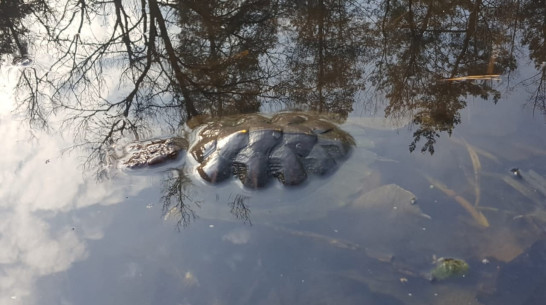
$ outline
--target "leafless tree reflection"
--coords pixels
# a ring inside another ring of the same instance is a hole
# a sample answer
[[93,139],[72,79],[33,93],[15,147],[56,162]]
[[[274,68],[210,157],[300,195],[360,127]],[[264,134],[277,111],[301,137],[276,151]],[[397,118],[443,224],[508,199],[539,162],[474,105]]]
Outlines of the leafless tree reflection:
[[528,47],[530,56],[539,72],[528,80],[528,85],[536,88],[533,92],[531,98],[534,108],[540,110],[546,117],[546,47],[545,43],[546,37],[546,1],[542,0],[532,1],[523,1],[519,11],[519,20],[521,20],[523,29],[522,38],[522,43]]
[[543,66],[539,74],[535,75],[530,81],[532,85],[536,88],[531,98],[535,110],[540,110],[546,117],[546,66]]
[[[442,133],[450,134],[460,121],[459,114],[469,95],[497,102],[501,96],[493,80],[464,77],[506,74],[516,69],[516,37],[521,37],[537,67],[544,63],[544,1],[399,1],[385,0],[377,4],[349,1],[285,1],[263,0],[228,1],[210,0],[198,1],[182,0],[165,2],[154,0],[132,1],[95,1],[67,0],[63,2],[39,0],[25,2],[13,0],[0,2],[0,51],[23,59],[29,52],[29,23],[42,32],[31,41],[35,48],[45,49],[52,60],[50,65],[41,69],[31,66],[22,68],[18,84],[19,109],[26,111],[30,121],[45,127],[51,114],[61,115],[65,127],[75,132],[80,143],[92,151],[91,155],[104,161],[104,149],[124,137],[143,138],[151,135],[154,124],[175,132],[180,124],[198,114],[220,115],[258,111],[267,101],[282,101],[283,108],[337,113],[344,117],[351,112],[355,98],[367,83],[384,93],[387,117],[412,116],[415,130],[410,150],[416,150],[419,142],[424,141],[421,151],[434,153],[434,143]],[[544,104],[543,72],[536,79],[535,107],[542,109]]]
[[[130,136],[137,139],[149,136],[151,124],[158,122],[171,127],[173,133],[182,122],[200,113],[256,112],[259,108],[258,95],[264,91],[268,74],[259,68],[259,59],[275,40],[275,29],[271,20],[275,12],[274,3],[270,1],[225,2],[221,1],[179,1],[175,3],[161,2],[155,0],[127,2],[117,1],[69,1],[63,6],[44,11],[43,25],[55,59],[44,75],[36,75],[18,87],[26,89],[30,96],[25,105],[34,118],[47,119],[41,110],[50,105],[50,111],[63,113],[64,125],[75,131],[78,139],[91,150],[91,160],[97,158],[104,163],[106,156],[105,149],[123,137]],[[101,19],[103,24],[97,29],[97,19]],[[49,92],[46,97],[41,92]]]
[[[204,204],[215,204],[212,202],[204,202],[194,199],[193,195],[193,183],[190,177],[185,174],[183,169],[173,169],[166,178],[162,181],[163,187],[161,200],[162,204],[163,215],[165,219],[175,221],[179,229],[189,225],[198,218],[200,211]],[[245,224],[252,225],[251,218],[251,211],[248,204],[250,197],[242,194],[233,194],[228,197],[227,205],[234,219],[241,221]],[[209,209],[212,207],[206,207]]]
[[230,213],[235,216],[235,218],[241,221],[246,224],[252,225],[251,218],[251,211],[247,203],[250,198],[251,197],[240,194],[236,194],[233,198],[233,200],[229,199],[228,204],[230,207]]
[[[99,150],[115,141],[127,131],[132,132],[138,138],[147,127],[150,119],[156,119],[160,116],[178,114],[182,111],[187,117],[197,113],[191,101],[178,98],[172,94],[180,88],[187,88],[187,77],[181,70],[181,66],[173,46],[175,38],[168,28],[174,26],[164,17],[177,12],[172,7],[161,4],[154,0],[137,3],[125,4],[120,1],[104,2],[95,1],[70,3],[71,17],[64,20],[65,27],[54,27],[60,53],[50,70],[62,72],[48,75],[48,80],[55,88],[52,97],[57,109],[62,109],[72,114],[65,121],[82,133],[80,137],[92,141],[94,149]],[[102,33],[96,33],[90,20],[102,15],[110,26],[101,28]]]
[[25,112],[30,124],[35,127],[44,128],[47,126],[49,112],[41,102],[48,96],[39,90],[38,91],[40,78],[32,64],[33,60],[30,54],[29,46],[31,33],[23,19],[33,16],[38,17],[48,18],[43,16],[49,9],[46,1],[40,0],[23,2],[19,0],[0,1],[0,55],[11,54],[11,65],[20,68],[21,72],[17,76],[17,88],[24,88],[24,90],[18,90],[15,95],[18,101],[17,108],[23,112]]
[[[181,124],[193,117],[213,118],[227,114],[257,112],[270,102],[285,110],[305,110],[336,113],[342,120],[348,116],[360,94],[367,88],[384,103],[385,115],[390,118],[411,117],[414,130],[408,149],[434,154],[436,141],[443,134],[450,135],[461,121],[460,114],[468,98],[475,97],[496,103],[501,97],[494,78],[499,75],[508,75],[517,68],[517,58],[523,54],[520,45],[528,48],[528,56],[534,63],[538,73],[523,83],[532,88],[531,99],[535,108],[546,114],[546,94],[545,1],[466,0],[462,1],[437,1],[385,0],[378,2],[338,0],[286,1],[264,0],[182,0],[100,1],[94,0],[34,1],[0,0],[0,54],[17,73],[17,110],[24,112],[33,126],[42,128],[52,121],[63,121],[60,127],[75,135],[76,145],[90,150],[89,164],[107,163],[108,149],[126,139],[137,140],[153,136],[179,133]],[[196,218],[201,203],[191,196],[192,182],[180,169],[165,180],[163,201],[164,214],[177,212],[179,226],[186,226]],[[237,219],[250,224],[249,198],[237,193],[227,204]],[[33,55],[34,49],[42,52],[41,65]]]
[[192,199],[191,192],[192,182],[190,178],[184,173],[182,169],[177,169],[171,171],[168,177],[163,180],[163,188],[161,200],[163,204],[163,212],[164,218],[176,220],[178,228],[186,227],[198,217],[195,210],[200,208],[201,202]]

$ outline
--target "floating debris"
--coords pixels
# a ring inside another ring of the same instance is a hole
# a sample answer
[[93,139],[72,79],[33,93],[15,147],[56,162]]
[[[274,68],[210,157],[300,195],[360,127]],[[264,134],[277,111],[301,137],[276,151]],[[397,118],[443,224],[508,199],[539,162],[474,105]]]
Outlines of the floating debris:
[[513,175],[513,176],[518,178],[522,178],[521,173],[519,169],[520,168],[511,168],[510,171]]
[[458,77],[443,79],[445,81],[458,81],[477,80],[500,80],[500,74],[485,74],[483,75],[470,75]]

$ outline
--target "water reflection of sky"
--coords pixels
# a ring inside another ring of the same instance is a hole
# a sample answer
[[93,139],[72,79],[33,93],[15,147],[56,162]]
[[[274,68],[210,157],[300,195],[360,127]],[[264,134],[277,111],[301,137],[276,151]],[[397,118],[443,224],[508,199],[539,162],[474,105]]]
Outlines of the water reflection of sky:
[[[0,132],[4,141],[3,156],[0,162],[1,174],[0,205],[1,215],[0,262],[2,269],[0,280],[0,304],[27,304],[31,302],[41,303],[34,292],[36,280],[44,276],[64,272],[72,267],[74,263],[88,257],[87,244],[89,240],[101,239],[104,235],[103,229],[109,217],[77,217],[70,213],[94,206],[109,206],[122,201],[124,192],[122,187],[118,185],[97,183],[92,179],[85,179],[82,170],[81,153],[69,150],[73,143],[57,133],[49,134],[39,130],[30,131],[20,117],[11,113],[13,81],[17,76],[18,68],[3,66],[2,105]],[[125,190],[128,194],[137,191],[140,187],[135,183]],[[100,212],[100,208],[96,208],[94,213]]]
[[[5,143],[11,143],[4,146],[1,164],[2,171],[0,198],[2,215],[0,244],[2,248],[0,260],[3,267],[1,276],[2,304],[18,304],[33,294],[33,285],[38,277],[65,271],[75,262],[86,258],[88,254],[86,244],[89,239],[97,239],[103,236],[103,219],[78,225],[78,220],[72,218],[70,212],[92,206],[107,206],[118,203],[124,198],[117,185],[99,184],[92,181],[84,180],[81,169],[81,161],[77,154],[62,153],[71,144],[57,135],[49,135],[39,131],[31,133],[24,128],[24,124],[8,113],[2,113],[1,133]],[[131,192],[139,188],[137,183],[131,187]]]
[[[443,63],[445,68],[431,67],[423,53],[404,52],[430,48],[430,41],[444,42],[447,49],[463,45],[465,36],[442,37],[415,32],[408,42],[395,29],[418,29],[385,7],[384,49],[370,41],[358,41],[367,20],[350,15],[322,15],[295,5],[296,17],[275,11],[268,12],[259,4],[241,13],[251,21],[242,25],[223,15],[232,27],[203,22],[203,9],[188,4],[182,21],[169,27],[181,33],[171,41],[181,44],[176,51],[185,62],[179,66],[181,76],[164,67],[172,64],[164,53],[165,36],[158,35],[158,55],[131,105],[126,98],[146,65],[147,46],[136,32],[130,35],[137,60],[128,66],[122,44],[113,46],[97,73],[101,86],[86,88],[70,78],[56,94],[41,87],[61,107],[48,117],[49,131],[29,127],[28,104],[20,104],[21,73],[45,73],[61,53],[45,48],[45,33],[24,36],[37,38],[28,47],[34,63],[29,67],[17,67],[12,59],[26,55],[21,48],[2,57],[0,89],[0,134],[3,140],[0,176],[0,304],[296,304],[300,303],[395,304],[499,304],[503,294],[493,292],[507,277],[503,269],[517,270],[518,257],[544,237],[544,194],[526,178],[531,170],[546,177],[544,130],[541,53],[536,45],[518,54],[518,67],[513,67],[503,39],[473,55],[454,52]],[[357,146],[352,155],[334,174],[323,179],[310,179],[302,188],[285,188],[278,183],[259,191],[242,189],[237,181],[211,186],[199,180],[191,168],[133,175],[111,171],[108,179],[96,180],[94,175],[101,151],[112,140],[172,134],[178,121],[191,114],[187,100],[195,101],[196,111],[226,112],[292,108],[338,112],[342,127],[354,136]],[[435,255],[463,258],[472,266],[467,278],[431,284],[427,277]],[[185,199],[187,222],[181,221],[176,200],[165,201],[165,193],[185,174],[190,178]],[[87,24],[80,38],[104,41],[111,37],[104,29],[115,24],[114,14]],[[115,102],[120,104],[82,124],[81,116],[72,122],[61,121],[75,114],[85,114]],[[57,81],[71,71],[69,55],[51,71]],[[333,34],[315,44],[314,23],[331,26]],[[187,30],[208,25],[210,44],[196,44],[201,33]],[[498,73],[500,80],[442,80]],[[277,13],[281,28],[276,39],[270,23],[259,23]],[[400,208],[391,197],[407,195],[417,203]],[[415,21],[440,20],[442,15],[428,15],[416,8]],[[537,297],[534,291],[515,290],[509,299]],[[136,125],[105,137],[120,122]],[[510,174],[510,168],[519,168],[525,179],[519,180]],[[289,73],[275,74],[279,58]],[[488,227],[479,221],[478,212],[486,216]],[[158,118],[151,110],[166,107]],[[533,41],[532,30],[520,34]],[[439,185],[443,184],[454,193],[441,192]],[[480,158],[480,168],[476,168],[473,152]],[[276,54],[263,50],[280,50],[289,54]],[[124,117],[123,108],[129,104],[129,115]],[[527,286],[538,285],[528,276]],[[385,50],[381,61],[373,56]],[[221,43],[213,54],[212,42]],[[514,181],[522,183],[523,189],[515,187]],[[472,206],[464,207],[462,197]],[[491,102],[497,92],[500,100]],[[87,53],[94,44],[84,46]],[[245,46],[243,36],[251,43]]]

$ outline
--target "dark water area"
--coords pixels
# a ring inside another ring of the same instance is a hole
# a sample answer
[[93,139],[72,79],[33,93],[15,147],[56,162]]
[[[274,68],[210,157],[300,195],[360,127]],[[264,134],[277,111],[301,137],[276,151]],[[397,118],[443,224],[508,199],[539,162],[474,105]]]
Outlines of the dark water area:
[[0,2],[0,131],[3,141],[0,163],[0,305],[11,304],[428,304],[522,305],[541,304],[545,296],[546,243],[545,38],[546,4],[542,1],[247,1],[6,1]]

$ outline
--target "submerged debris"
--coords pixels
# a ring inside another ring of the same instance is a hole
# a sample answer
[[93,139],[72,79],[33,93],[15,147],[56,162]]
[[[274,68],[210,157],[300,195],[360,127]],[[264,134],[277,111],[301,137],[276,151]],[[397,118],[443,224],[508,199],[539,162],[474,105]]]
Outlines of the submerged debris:
[[447,186],[436,180],[428,176],[425,176],[428,181],[436,188],[440,189],[443,193],[452,198],[468,212],[480,226],[489,227],[489,223],[486,217],[478,210],[467,200],[463,197],[459,195],[453,190],[449,189]]
[[409,191],[395,184],[388,184],[373,189],[363,194],[353,202],[351,206],[354,208],[373,208],[387,212],[387,214],[393,217],[405,215],[407,216],[414,215],[428,219],[432,218],[421,211],[420,207],[416,204],[417,200],[415,195]]
[[481,195],[480,186],[480,179],[481,163],[477,153],[475,149],[468,142],[464,141],[466,147],[473,165],[474,175],[474,179],[473,184],[475,192],[475,197],[476,195],[474,206],[478,206],[480,199]]
[[430,275],[430,281],[440,280],[444,280],[449,278],[460,277],[464,277],[468,273],[469,267],[468,263],[461,259],[451,258],[438,258],[436,261],[436,267],[432,271]]
[[452,140],[454,142],[465,147],[469,155],[472,164],[474,176],[473,179],[469,179],[470,182],[474,189],[475,196],[474,206],[478,206],[481,198],[480,179],[482,168],[481,162],[479,156],[479,154],[489,159],[499,163],[499,161],[495,156],[488,152],[472,145],[462,138],[457,138],[453,137]]

